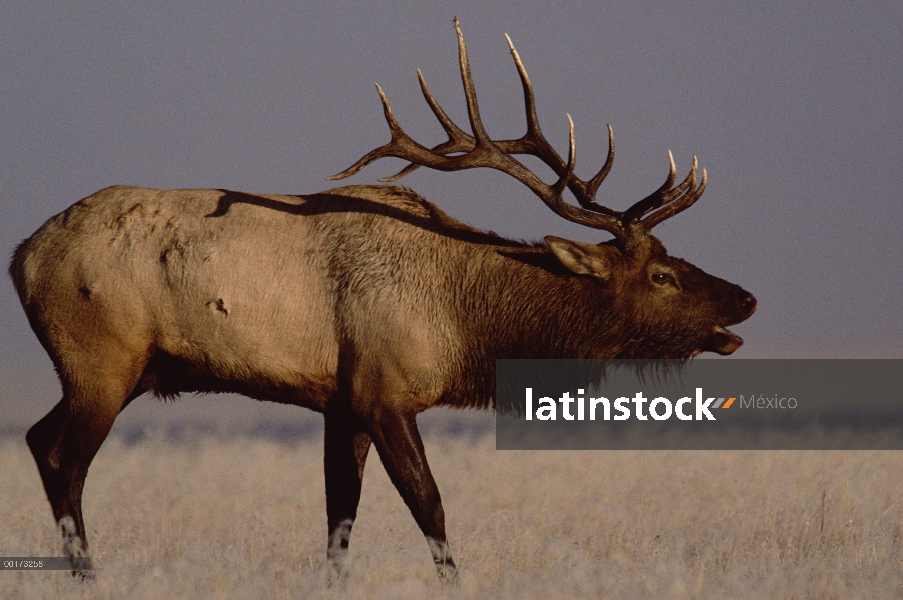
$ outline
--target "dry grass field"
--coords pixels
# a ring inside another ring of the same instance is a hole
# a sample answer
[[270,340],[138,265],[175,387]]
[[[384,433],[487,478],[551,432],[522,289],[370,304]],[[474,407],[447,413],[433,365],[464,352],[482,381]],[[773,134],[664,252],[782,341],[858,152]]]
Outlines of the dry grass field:
[[[443,495],[450,538],[462,574],[458,586],[443,587],[437,581],[426,544],[375,455],[367,466],[361,510],[351,539],[351,573],[344,589],[326,588],[323,566],[326,528],[321,443],[316,434],[295,440],[237,435],[186,435],[175,441],[161,436],[135,441],[115,434],[106,442],[92,468],[85,491],[85,512],[98,578],[91,584],[78,584],[64,572],[0,572],[0,597],[5,598],[459,598],[887,598],[903,596],[903,454],[896,452],[533,452],[495,451],[493,434],[461,435],[435,430],[425,435],[428,455]],[[0,556],[56,555],[51,515],[33,463],[21,437],[0,437]]]

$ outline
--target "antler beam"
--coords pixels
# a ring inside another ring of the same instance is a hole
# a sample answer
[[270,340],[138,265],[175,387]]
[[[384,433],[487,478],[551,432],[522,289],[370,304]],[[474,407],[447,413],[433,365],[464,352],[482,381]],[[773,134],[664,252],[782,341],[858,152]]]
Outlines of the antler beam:
[[[609,148],[606,160],[599,172],[587,182],[574,176],[575,158],[574,124],[569,115],[569,150],[567,163],[558,154],[544,136],[539,125],[532,84],[516,49],[506,33],[506,38],[522,83],[528,131],[521,138],[493,141],[486,131],[481,119],[463,34],[456,17],[454,21],[458,39],[459,61],[472,135],[461,130],[447,115],[432,95],[419,68],[418,77],[424,98],[448,136],[448,140],[430,149],[409,137],[398,123],[383,90],[377,85],[391,135],[391,141],[367,154],[346,170],[327,179],[336,180],[353,175],[372,162],[384,157],[398,157],[411,163],[395,175],[379,179],[385,182],[397,181],[422,166],[444,171],[455,171],[478,167],[493,168],[512,176],[525,185],[558,215],[570,221],[612,233],[626,249],[634,246],[655,225],[689,207],[701,196],[706,184],[706,174],[704,169],[700,186],[696,186],[697,162],[695,156],[689,175],[675,187],[675,168],[673,157],[669,151],[670,173],[661,187],[623,212],[598,204],[595,197],[600,185],[610,171],[614,157],[613,131],[609,125]],[[554,185],[546,184],[512,155],[531,155],[540,159],[560,177]],[[563,200],[564,188],[569,188],[579,202],[578,207]]]

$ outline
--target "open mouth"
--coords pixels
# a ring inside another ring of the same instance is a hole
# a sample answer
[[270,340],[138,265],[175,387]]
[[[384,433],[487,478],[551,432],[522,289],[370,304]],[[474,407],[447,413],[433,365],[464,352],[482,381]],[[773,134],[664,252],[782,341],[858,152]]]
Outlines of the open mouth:
[[727,329],[721,326],[715,326],[709,342],[707,350],[723,355],[727,355],[731,354],[744,344],[742,338],[734,334]]
[[[743,343],[743,339],[730,331],[726,327],[719,325],[714,326],[706,348],[703,349],[709,351],[722,355],[729,355],[736,351]],[[740,323],[746,320],[755,312],[757,305],[756,299],[750,293],[740,290],[744,295],[738,305],[739,318],[728,321],[725,325],[732,325]]]

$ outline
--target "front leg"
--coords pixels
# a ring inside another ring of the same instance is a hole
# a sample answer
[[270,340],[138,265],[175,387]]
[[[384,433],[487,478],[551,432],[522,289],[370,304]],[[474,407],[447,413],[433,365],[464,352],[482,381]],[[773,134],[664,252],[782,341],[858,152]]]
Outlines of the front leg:
[[357,420],[346,411],[327,410],[325,417],[325,444],[324,459],[328,530],[327,558],[330,584],[340,580],[346,575],[344,564],[348,553],[349,538],[359,503],[363,473],[369,448],[371,443],[369,435],[364,431]]
[[421,437],[416,424],[415,413],[400,412],[385,410],[372,417],[372,422],[368,424],[370,435],[391,480],[399,492],[425,536],[440,578],[444,581],[456,581],[458,574],[446,537],[444,513],[438,488],[428,466]]

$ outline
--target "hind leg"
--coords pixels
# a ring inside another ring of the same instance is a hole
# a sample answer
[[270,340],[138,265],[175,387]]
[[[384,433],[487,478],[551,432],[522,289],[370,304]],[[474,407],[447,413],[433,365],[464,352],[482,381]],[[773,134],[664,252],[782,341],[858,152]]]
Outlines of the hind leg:
[[81,505],[83,487],[89,466],[107,435],[117,415],[125,403],[142,392],[136,388],[143,364],[133,356],[119,354],[118,360],[92,361],[95,368],[78,369],[79,377],[71,376],[73,365],[67,365],[68,369],[60,369],[64,392],[62,400],[43,418],[28,431],[26,439],[35,460],[55,518],[63,536],[65,556],[86,556],[88,547]]
[[336,410],[331,407],[325,412],[325,448],[324,457],[328,526],[327,562],[329,566],[328,583],[340,582],[346,575],[344,564],[347,556],[350,534],[355,519],[360,498],[363,473],[370,444],[370,437],[350,412]]

